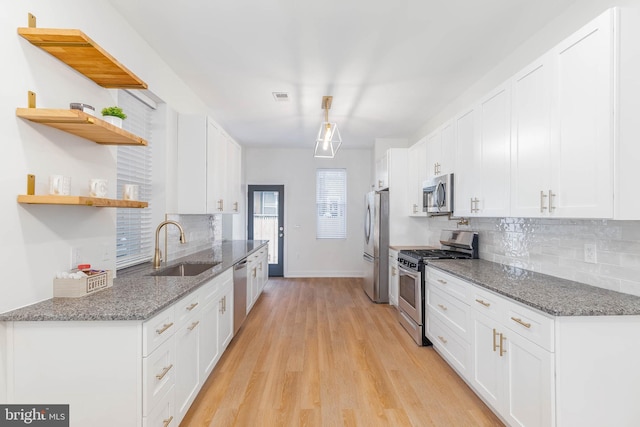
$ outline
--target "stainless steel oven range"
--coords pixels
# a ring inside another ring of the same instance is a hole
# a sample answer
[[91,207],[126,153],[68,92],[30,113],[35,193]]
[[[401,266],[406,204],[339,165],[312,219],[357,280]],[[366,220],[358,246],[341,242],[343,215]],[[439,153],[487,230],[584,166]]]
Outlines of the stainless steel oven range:
[[426,318],[424,297],[425,293],[425,266],[429,260],[438,259],[471,259],[478,258],[478,232],[455,230],[443,230],[440,237],[441,249],[413,250],[400,250],[398,257],[399,283],[398,316],[400,323],[409,333],[418,345],[431,345],[430,341],[426,338],[424,328]]

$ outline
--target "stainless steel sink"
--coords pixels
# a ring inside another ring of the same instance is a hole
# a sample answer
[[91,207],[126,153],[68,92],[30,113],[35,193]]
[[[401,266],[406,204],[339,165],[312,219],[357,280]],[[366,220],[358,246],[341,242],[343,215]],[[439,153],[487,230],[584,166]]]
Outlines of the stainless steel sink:
[[149,274],[152,276],[195,276],[200,274],[207,270],[221,263],[217,262],[215,263],[182,263],[169,267],[163,269],[156,272]]

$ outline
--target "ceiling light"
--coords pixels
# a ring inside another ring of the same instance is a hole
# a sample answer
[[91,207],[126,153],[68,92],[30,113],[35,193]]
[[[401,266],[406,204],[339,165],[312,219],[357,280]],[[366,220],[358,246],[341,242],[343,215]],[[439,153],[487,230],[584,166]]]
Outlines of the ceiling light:
[[322,101],[322,107],[325,111],[325,121],[321,124],[316,141],[314,153],[314,157],[321,158],[334,158],[342,142],[339,130],[336,123],[329,122],[328,111],[331,107],[332,100],[332,96],[323,96]]

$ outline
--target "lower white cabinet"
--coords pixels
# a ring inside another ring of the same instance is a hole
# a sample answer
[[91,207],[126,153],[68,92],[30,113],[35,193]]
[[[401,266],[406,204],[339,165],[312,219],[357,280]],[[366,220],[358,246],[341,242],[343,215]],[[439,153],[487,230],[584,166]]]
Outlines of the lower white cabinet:
[[7,372],[7,402],[69,403],[72,427],[117,425],[122,427],[159,426],[178,426],[210,373],[233,337],[233,274],[229,269],[145,322],[135,321],[83,321],[6,322],[7,358],[0,359]]
[[266,245],[246,258],[248,262],[247,269],[247,314],[252,309],[268,280],[268,246]]
[[640,340],[635,338],[640,330],[640,316],[577,316],[557,317],[551,316],[431,267],[426,268],[426,335],[433,343],[434,347],[493,411],[509,426],[556,426],[560,427],[613,425],[630,427],[640,425],[640,406],[634,403],[640,393]]
[[399,288],[398,263],[397,259],[398,255],[398,251],[389,247],[389,267],[388,271],[389,293],[389,304],[394,306],[398,306]]

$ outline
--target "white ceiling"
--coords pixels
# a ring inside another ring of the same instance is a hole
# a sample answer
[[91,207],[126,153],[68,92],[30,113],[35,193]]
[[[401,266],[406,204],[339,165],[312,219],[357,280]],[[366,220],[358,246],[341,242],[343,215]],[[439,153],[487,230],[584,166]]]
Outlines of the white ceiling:
[[[247,146],[311,147],[324,115],[321,105],[322,95],[334,96],[329,119],[338,123],[343,139],[343,148],[372,146],[375,138],[409,137],[442,108],[554,17],[577,0],[214,0],[109,0],[131,24],[213,111],[214,117],[235,140]],[[290,102],[276,102],[271,93],[276,91],[289,92]]]

